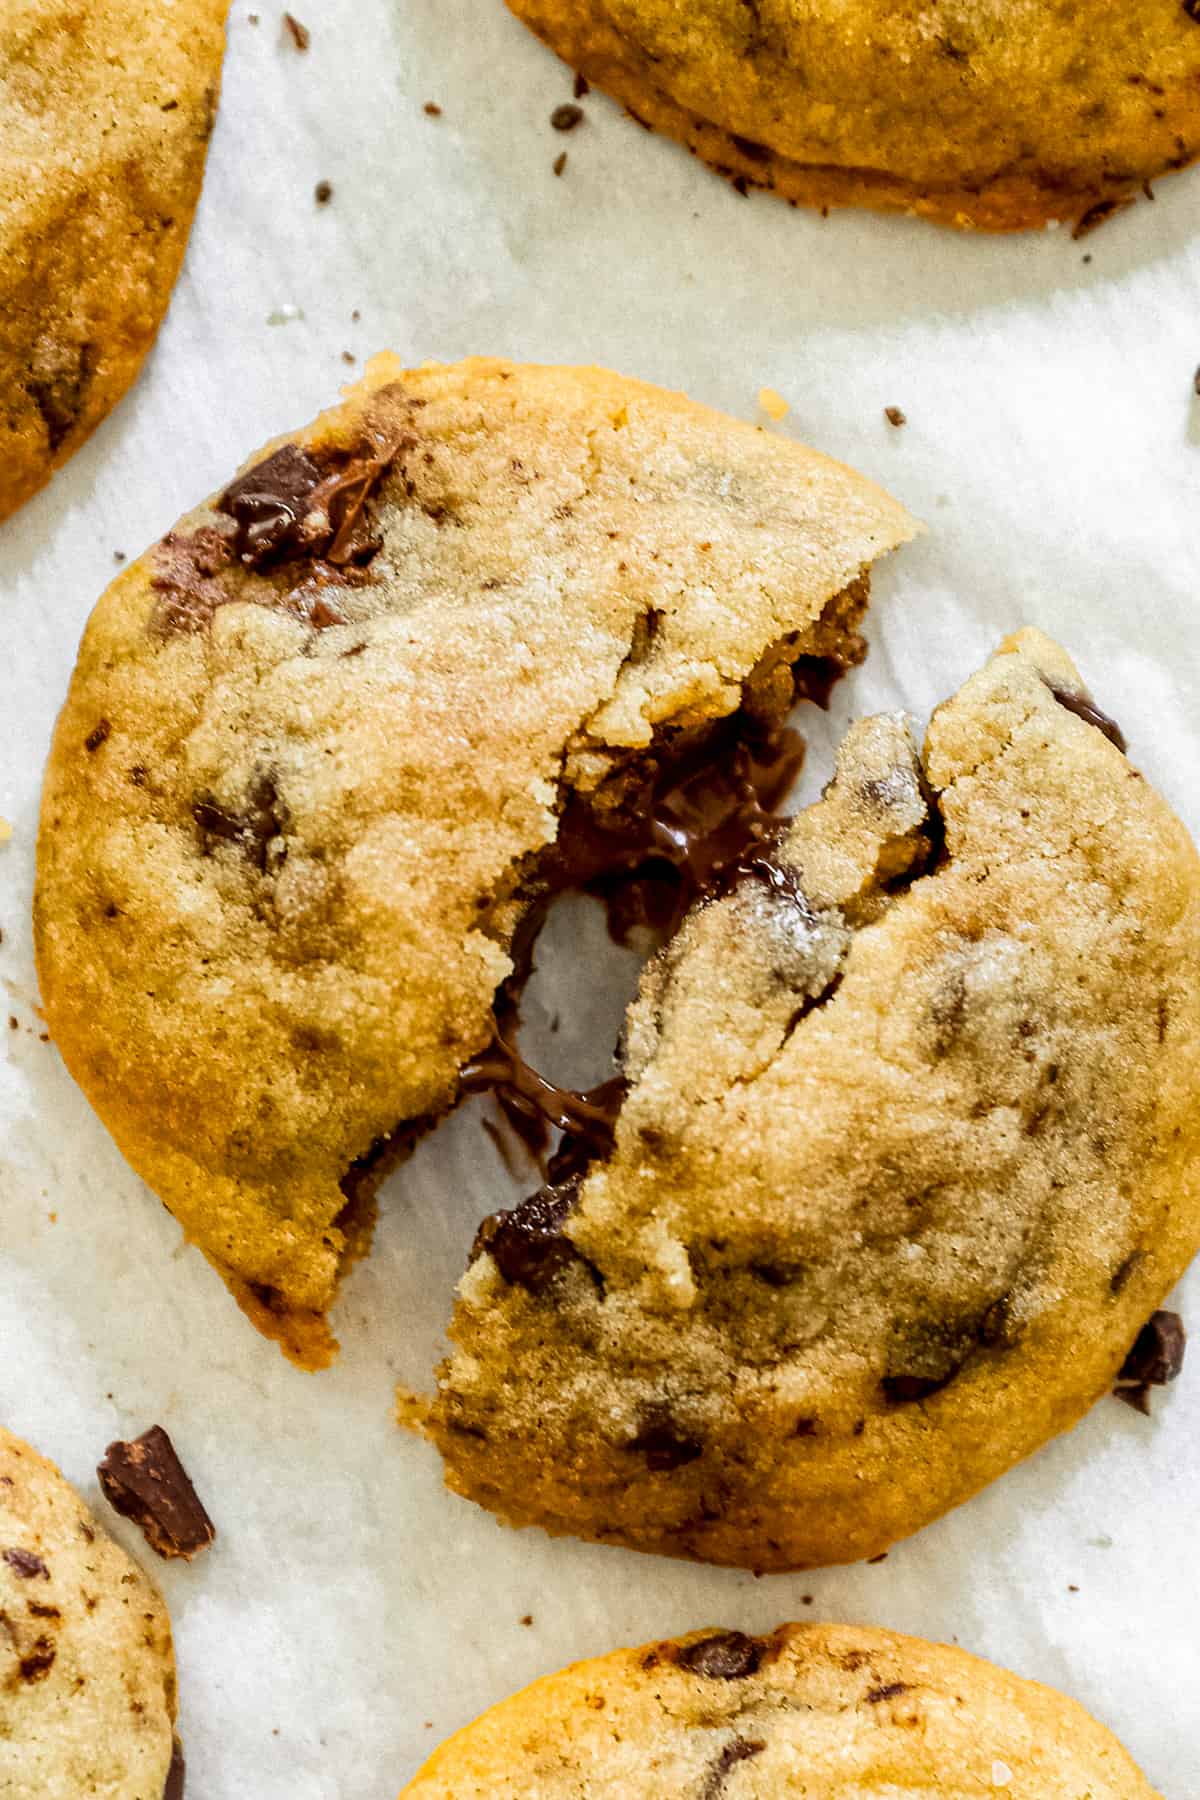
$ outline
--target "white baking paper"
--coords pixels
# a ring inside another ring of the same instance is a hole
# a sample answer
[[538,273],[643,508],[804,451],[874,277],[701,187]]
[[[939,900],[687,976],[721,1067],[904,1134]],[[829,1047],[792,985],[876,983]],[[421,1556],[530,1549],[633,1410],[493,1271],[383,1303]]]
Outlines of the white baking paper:
[[[84,619],[122,551],[139,552],[268,436],[308,419],[352,372],[343,360],[389,346],[411,361],[476,353],[608,364],[753,419],[764,385],[792,404],[782,427],[880,479],[928,523],[929,533],[877,574],[867,665],[838,688],[829,719],[807,708],[809,793],[829,771],[831,746],[852,714],[903,703],[922,718],[1014,627],[1032,620],[1068,644],[1147,774],[1200,829],[1200,413],[1191,386],[1200,354],[1200,173],[1165,179],[1158,194],[1079,243],[1065,230],[1004,241],[953,235],[906,220],[811,215],[732,190],[593,94],[573,135],[549,127],[571,76],[492,0],[298,0],[312,48],[298,53],[276,7],[236,3],[205,195],[172,311],[138,387],[49,489],[0,531],[0,810],[15,830],[0,854],[0,984],[11,1021],[0,1046],[0,1417],[58,1460],[107,1518],[93,1472],[107,1441],[159,1421],[171,1431],[220,1530],[216,1546],[193,1565],[156,1565],[177,1629],[190,1794],[202,1800],[390,1800],[439,1739],[515,1688],[573,1658],[715,1621],[755,1631],[791,1617],[871,1621],[951,1640],[1072,1693],[1114,1727],[1170,1800],[1200,1796],[1200,1351],[1148,1422],[1106,1400],[1078,1430],[877,1565],[761,1579],[511,1531],[443,1490],[435,1452],[390,1424],[393,1383],[426,1386],[475,1223],[516,1194],[473,1107],[443,1127],[389,1183],[373,1258],[350,1278],[335,1316],[344,1351],[331,1373],[302,1375],[252,1330],[174,1223],[129,1171],[41,1034],[28,924],[40,769]],[[597,985],[590,953],[568,969],[546,944],[530,1021],[559,1008],[564,1030],[538,1047],[567,1078],[602,1074],[629,970]],[[604,943],[581,901],[560,942]],[[1200,1330],[1200,1279],[1178,1302]],[[150,1564],[138,1533],[114,1519],[115,1533]]]

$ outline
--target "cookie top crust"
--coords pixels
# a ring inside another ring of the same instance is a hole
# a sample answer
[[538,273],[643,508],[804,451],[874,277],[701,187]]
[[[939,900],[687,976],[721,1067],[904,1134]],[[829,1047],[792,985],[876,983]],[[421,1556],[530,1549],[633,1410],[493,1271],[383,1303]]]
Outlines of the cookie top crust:
[[803,1793],[807,1800],[873,1800],[884,1794],[990,1800],[998,1792],[1056,1800],[1154,1800],[1154,1792],[1115,1739],[1071,1699],[953,1648],[869,1627],[786,1624],[764,1637],[713,1629],[576,1664],[503,1701],[445,1743],[404,1790],[400,1800],[550,1800],[581,1795],[627,1800],[650,1794],[672,1800],[748,1800]]
[[522,1207],[482,1231],[460,1292],[432,1424],[452,1485],[512,1520],[642,1548],[767,1569],[867,1558],[959,1502],[1076,1419],[1110,1385],[1139,1331],[1200,1244],[1200,861],[1184,829],[1129,761],[1066,654],[1037,632],[1023,631],[934,715],[919,756],[900,717],[866,721],[848,734],[828,793],[746,866],[732,891],[698,906],[648,970],[628,1018],[623,1066],[629,1083],[611,1153],[578,1173],[539,1227],[538,1259],[521,1259]]
[[55,1467],[22,1441],[0,1427],[0,1794],[7,1800],[74,1800],[91,1793],[113,1800],[174,1800],[167,1783],[172,1771],[176,1686],[170,1625],[163,1602],[142,1572],[107,1534]]
[[178,273],[199,191],[216,106],[228,0],[176,0],[168,7],[149,7],[131,0],[7,0],[0,49],[0,493],[0,519],[14,510],[70,457],[131,384],[156,332]]
[[303,434],[276,443],[115,582],[94,612],[56,734],[45,785],[35,928],[46,1017],[64,1057],[124,1151],[265,1327],[309,1365],[332,1352],[324,1317],[339,1272],[366,1240],[370,1184],[410,1134],[454,1102],[461,1065],[488,1041],[495,990],[512,969],[511,941],[567,797],[605,797],[627,767],[743,708],[774,717],[796,694],[793,664],[858,660],[866,568],[916,529],[897,503],[841,465],[665,392],[598,371],[521,367],[483,360],[409,372],[381,358],[365,383]]
[[1050,7],[1037,0],[956,0],[935,6],[916,0],[889,6],[865,0],[701,0],[684,7],[661,0],[508,0],[513,10],[584,76],[613,93],[642,120],[682,140],[729,176],[815,206],[854,204],[915,211],[945,223],[1011,230],[1057,219],[1097,221],[1152,179],[1192,160],[1200,149],[1200,24],[1181,0],[1150,0],[1136,7],[1112,7],[1099,0],[1069,7]]

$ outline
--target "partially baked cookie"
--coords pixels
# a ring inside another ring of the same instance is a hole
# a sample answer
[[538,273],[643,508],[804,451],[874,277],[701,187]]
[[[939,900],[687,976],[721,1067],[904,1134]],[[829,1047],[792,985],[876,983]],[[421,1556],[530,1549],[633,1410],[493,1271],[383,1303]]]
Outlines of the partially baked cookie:
[[462,1066],[488,1043],[497,988],[514,971],[513,935],[542,890],[540,867],[565,807],[611,813],[655,765],[693,747],[719,722],[727,735],[782,716],[805,685],[858,660],[868,565],[914,531],[905,511],[867,481],[810,451],[652,387],[593,370],[542,369],[482,361],[406,373],[382,358],[364,385],[302,434],[279,442],[118,579],[95,610],[56,734],[45,784],[35,928],[47,1023],[67,1062],[126,1154],[226,1279],[254,1320],[308,1367],[333,1353],[325,1317],[340,1274],[369,1238],[373,1189],[414,1134],[456,1102]]
[[629,1085],[609,1157],[584,1158],[559,1182],[484,1224],[460,1289],[430,1428],[452,1487],[510,1520],[649,1550],[771,1570],[871,1557],[964,1499],[1077,1419],[1109,1387],[1136,1336],[1200,1244],[1200,864],[1186,831],[1123,753],[1120,731],[1092,703],[1071,660],[1038,632],[1022,631],[934,715],[920,757],[900,716],[867,720],[849,733],[829,792],[769,845],[756,847],[648,968],[627,1024],[623,1071]]
[[181,263],[199,191],[215,111],[228,0],[176,0],[169,6],[147,6],[139,0],[6,0],[0,43],[0,520],[27,499],[70,457],[131,384],[162,320]]
[[711,1630],[575,1664],[509,1698],[447,1741],[403,1791],[402,1800],[578,1800],[708,1800],[803,1795],[805,1800],[882,1800],[884,1794],[991,1800],[999,1793],[1024,1800],[1155,1800],[1154,1792],[1117,1741],[1075,1702],[1044,1686],[1018,1678],[961,1650],[869,1627],[783,1625],[766,1637]]
[[512,10],[574,68],[618,99],[642,122],[675,137],[724,174],[807,206],[856,205],[911,212],[953,225],[1005,231],[1062,219],[1096,223],[1155,177],[1191,162],[1200,150],[1200,17],[1182,0],[1148,0],[1124,8],[1093,0],[1070,6],[955,0],[938,5],[870,0],[607,0],[507,0]]
[[106,1800],[181,1800],[183,1763],[174,1741],[176,1682],[170,1625],[163,1602],[142,1572],[106,1533],[56,1468],[22,1441],[0,1427],[0,1795],[5,1800],[77,1800],[86,1795],[103,1795]]

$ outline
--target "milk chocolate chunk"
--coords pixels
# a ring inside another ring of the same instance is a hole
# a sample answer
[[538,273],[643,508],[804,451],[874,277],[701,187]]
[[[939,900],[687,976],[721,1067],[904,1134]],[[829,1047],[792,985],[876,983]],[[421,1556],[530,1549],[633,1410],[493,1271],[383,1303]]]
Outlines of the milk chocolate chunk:
[[259,568],[275,557],[294,549],[307,510],[306,503],[321,481],[322,473],[315,461],[296,445],[289,443],[235,480],[220,497],[217,508],[233,517],[238,527],[236,546],[242,561],[250,567]]
[[134,1441],[111,1443],[97,1471],[102,1491],[115,1510],[136,1522],[151,1548],[164,1558],[182,1557],[189,1560],[214,1541],[215,1529],[165,1431],[156,1425]]

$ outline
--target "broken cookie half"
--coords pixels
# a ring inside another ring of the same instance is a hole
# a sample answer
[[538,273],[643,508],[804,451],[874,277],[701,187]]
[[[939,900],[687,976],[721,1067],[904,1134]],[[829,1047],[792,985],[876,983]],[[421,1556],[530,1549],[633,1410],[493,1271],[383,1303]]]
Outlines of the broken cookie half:
[[560,1154],[561,1179],[481,1228],[452,1320],[452,1347],[426,1427],[443,1453],[449,1485],[516,1524],[763,1570],[869,1558],[958,1503],[1077,1419],[1113,1382],[1141,1328],[1200,1244],[1200,860],[1183,827],[1127,759],[1120,731],[1091,700],[1069,658],[1039,633],[1023,631],[935,713],[919,755],[900,716],[869,719],[850,730],[824,799],[752,846],[697,905],[645,973],[624,1034],[624,1096],[605,1153]]
[[374,1189],[417,1134],[457,1102],[463,1068],[490,1042],[495,998],[521,956],[519,932],[544,893],[562,816],[611,825],[673,764],[696,754],[716,731],[728,756],[864,653],[859,631],[871,562],[913,535],[913,521],[878,488],[828,459],[660,390],[602,372],[477,362],[407,372],[380,358],[360,387],[308,429],[273,445],[112,584],[91,618],[53,744],[44,791],[34,923],[46,1019],[68,1065],[128,1158],[221,1273],[249,1315],[300,1364],[319,1367],[336,1348],[325,1319],[341,1274],[369,1242]]

